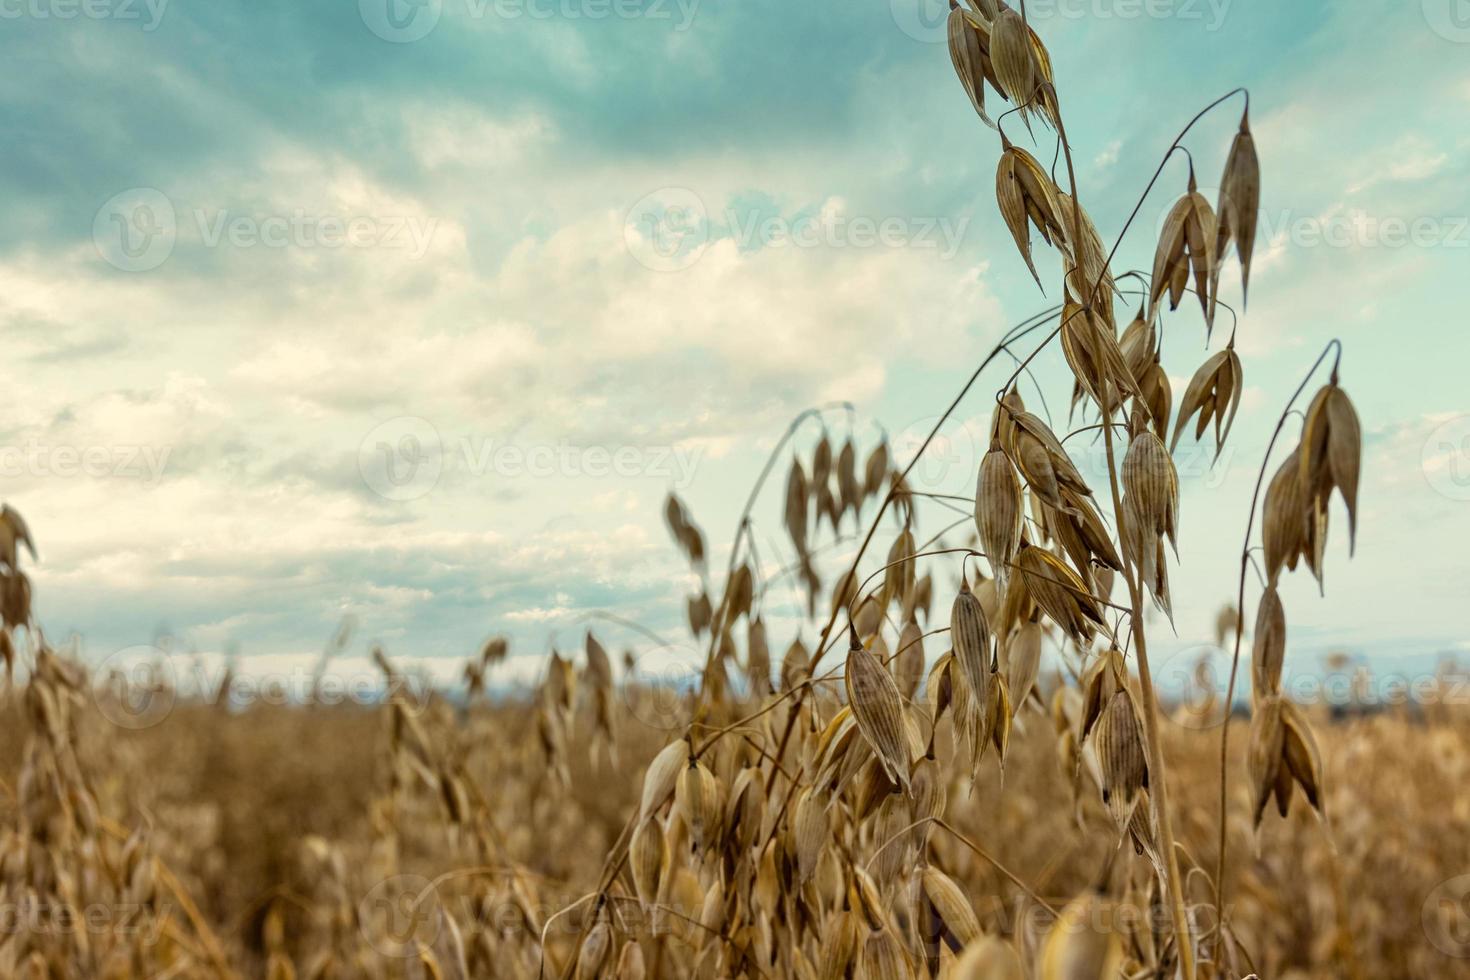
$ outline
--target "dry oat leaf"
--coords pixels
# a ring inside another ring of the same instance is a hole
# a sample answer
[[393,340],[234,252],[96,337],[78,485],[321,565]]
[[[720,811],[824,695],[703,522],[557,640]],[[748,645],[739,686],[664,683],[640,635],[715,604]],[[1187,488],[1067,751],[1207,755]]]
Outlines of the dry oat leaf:
[[980,467],[976,490],[975,516],[979,539],[989,561],[998,588],[1003,589],[1008,577],[1009,568],[1019,544],[1023,520],[1021,486],[1015,471],[997,439],[993,439]]
[[1234,349],[1233,338],[1225,349],[1209,357],[1197,371],[1187,387],[1181,403],[1170,450],[1176,448],[1187,420],[1198,411],[1199,417],[1195,434],[1196,439],[1200,438],[1211,420],[1215,423],[1217,460],[1232,427],[1243,390],[1243,374],[1240,360]]
[[[1284,609],[1274,582],[1268,586],[1263,595],[1258,609],[1253,640],[1252,661],[1253,695],[1256,699],[1278,693],[1283,669],[1286,638],[1286,623]],[[1234,609],[1228,611],[1234,623]]]
[[1171,311],[1177,309],[1192,270],[1197,294],[1208,326],[1213,327],[1213,304],[1218,274],[1215,251],[1218,228],[1213,210],[1208,202],[1199,192],[1191,164],[1187,193],[1170,210],[1161,233],[1154,261],[1150,291],[1150,318],[1157,318],[1159,300],[1168,291]]
[[1032,257],[1029,229],[1032,225],[1049,245],[1065,239],[1065,231],[1059,219],[1056,187],[1035,157],[1025,150],[1012,144],[1002,135],[1003,150],[997,167],[996,188],[998,207],[1016,245],[1039,287],[1041,282]]
[[1247,300],[1252,256],[1255,241],[1260,203],[1261,183],[1259,163],[1252,134],[1249,127],[1249,108],[1242,115],[1238,132],[1232,143],[1221,182],[1219,204],[1219,224],[1216,251],[1217,261],[1223,261],[1228,244],[1233,238],[1241,265],[1243,295]]
[[860,642],[856,632],[850,628],[850,644],[845,673],[847,697],[860,732],[889,777],[908,792],[910,785],[910,757],[901,697],[891,674]]

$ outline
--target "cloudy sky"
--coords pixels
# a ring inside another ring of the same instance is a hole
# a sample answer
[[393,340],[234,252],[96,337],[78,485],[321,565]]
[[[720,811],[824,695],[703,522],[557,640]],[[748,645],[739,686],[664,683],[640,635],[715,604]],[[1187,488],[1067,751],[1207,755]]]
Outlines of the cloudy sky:
[[[828,431],[909,454],[1004,329],[1054,301],[1055,258],[1039,256],[1051,297],[1038,292],[995,213],[996,134],[978,121],[951,69],[936,0],[776,3],[765,0],[0,0],[0,120],[8,137],[0,169],[0,313],[6,352],[0,396],[0,496],[27,516],[41,553],[34,570],[39,615],[53,640],[76,632],[92,661],[170,631],[196,647],[276,658],[312,655],[346,614],[399,657],[462,657],[492,632],[507,632],[522,663],[579,640],[583,613],[610,609],[675,636],[691,581],[661,526],[660,500],[677,488],[721,554],[749,485],[788,419],[807,406],[847,399],[855,410],[827,415]],[[1284,401],[1330,337],[1344,341],[1342,376],[1366,427],[1358,555],[1349,563],[1338,510],[1324,599],[1304,580],[1286,593],[1294,649],[1305,661],[1338,647],[1390,661],[1465,647],[1464,580],[1470,569],[1470,417],[1464,321],[1470,237],[1470,21],[1458,0],[1032,0],[1029,16],[1051,50],[1084,200],[1111,243],[1175,131],[1211,99],[1248,85],[1264,176],[1262,239],[1238,342],[1248,383],[1232,446],[1218,465],[1185,440],[1177,638],[1157,624],[1165,652],[1208,640],[1215,611],[1232,593],[1250,486]],[[1000,369],[967,400],[915,480],[923,490],[970,493]],[[1177,158],[1119,251],[1118,270],[1149,266],[1155,232],[1187,176]],[[1198,312],[1183,308],[1165,323],[1165,357],[1177,394],[1208,350]],[[1241,111],[1238,97],[1204,121],[1186,143],[1211,194]],[[757,508],[758,538],[772,569],[786,550],[773,492]],[[1055,412],[1066,414],[1060,358],[1045,355],[1036,372]],[[953,514],[924,508],[920,530],[937,531]],[[637,639],[608,627],[611,646]]]

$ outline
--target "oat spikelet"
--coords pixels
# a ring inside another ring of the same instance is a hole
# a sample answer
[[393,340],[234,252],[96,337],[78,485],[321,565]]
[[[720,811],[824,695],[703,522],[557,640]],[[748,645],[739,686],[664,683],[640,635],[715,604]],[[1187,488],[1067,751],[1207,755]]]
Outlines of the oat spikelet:
[[1253,640],[1252,661],[1253,695],[1255,699],[1279,693],[1284,661],[1286,638],[1286,624],[1284,608],[1274,583],[1265,590],[1258,608]]
[[1065,240],[1065,231],[1059,219],[1057,192],[1050,178],[1035,157],[1025,150],[1012,144],[1002,136],[1003,148],[996,175],[996,191],[999,211],[1036,282],[1040,287],[1040,278],[1036,270],[1031,250],[1029,227],[1033,226],[1048,244]]
[[1247,301],[1252,255],[1255,241],[1260,203],[1261,182],[1259,162],[1249,124],[1248,108],[1243,114],[1228,156],[1220,186],[1218,235],[1215,253],[1217,261],[1222,262],[1229,244],[1233,238],[1241,265],[1242,291]]
[[859,641],[855,630],[850,629],[850,647],[846,664],[845,681],[847,697],[860,732],[873,751],[889,778],[909,792],[911,759],[909,753],[901,697],[891,674]]
[[1014,948],[996,936],[982,936],[977,940],[966,945],[955,961],[949,976],[951,980],[1023,980],[1024,976],[1020,960]]
[[1101,896],[1089,894],[1075,900],[1067,905],[1049,931],[1043,945],[1037,971],[1038,980],[1100,980],[1118,976],[1123,963],[1122,941],[1117,932],[1104,927],[1113,918]]
[[1098,720],[1092,737],[1102,776],[1101,795],[1120,831],[1128,825],[1140,793],[1148,787],[1148,765],[1138,711],[1127,688],[1116,692]]
[[1150,294],[1150,319],[1157,316],[1159,300],[1168,292],[1171,310],[1177,309],[1193,270],[1196,290],[1207,324],[1212,326],[1218,270],[1215,251],[1218,229],[1214,212],[1207,200],[1199,192],[1191,165],[1187,193],[1177,202],[1167,217],[1159,239],[1152,272]]
[[1173,437],[1170,443],[1171,452],[1176,448],[1187,420],[1198,412],[1198,419],[1194,436],[1197,440],[1203,435],[1210,422],[1214,421],[1217,460],[1232,427],[1243,390],[1243,374],[1240,360],[1234,349],[1233,338],[1226,349],[1213,355],[1204,362],[1191,380],[1181,401]]
[[1008,579],[1009,567],[1019,546],[1023,518],[1021,485],[1014,469],[997,440],[993,439],[989,450],[982,461],[977,484],[975,515],[981,546],[985,551],[998,586],[1003,589]]

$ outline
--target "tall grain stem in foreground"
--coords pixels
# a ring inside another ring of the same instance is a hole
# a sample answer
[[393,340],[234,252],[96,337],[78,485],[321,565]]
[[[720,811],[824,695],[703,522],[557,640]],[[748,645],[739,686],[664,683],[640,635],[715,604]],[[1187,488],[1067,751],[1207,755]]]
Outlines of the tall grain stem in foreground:
[[[1168,798],[1166,764],[1159,737],[1159,710],[1148,659],[1142,599],[1136,568],[1126,546],[1119,549],[1124,565],[1123,576],[1128,588],[1130,603],[1129,626],[1137,659],[1143,703],[1143,724],[1151,778],[1151,798],[1164,854],[1171,913],[1182,974],[1186,980],[1195,978],[1195,956],[1175,844],[1175,838]],[[1108,402],[1102,406],[1103,422],[1101,426],[1104,440],[1111,498],[1122,538],[1124,518],[1113,439],[1112,404]],[[1057,97],[1053,91],[1059,139],[1065,156],[1072,201],[1074,240],[1079,240],[1083,232],[1080,203],[1071,151]],[[1096,299],[1099,283],[1095,283],[1083,313],[1084,320],[1091,317],[1091,303]]]

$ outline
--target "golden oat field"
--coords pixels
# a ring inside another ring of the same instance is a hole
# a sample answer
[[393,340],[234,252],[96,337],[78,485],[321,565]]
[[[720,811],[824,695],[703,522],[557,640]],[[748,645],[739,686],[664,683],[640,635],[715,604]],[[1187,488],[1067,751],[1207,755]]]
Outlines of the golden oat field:
[[[532,684],[505,681],[515,651],[501,629],[465,657],[454,684],[425,683],[410,643],[370,647],[374,697],[328,697],[337,659],[359,642],[345,623],[303,693],[241,705],[229,672],[202,688],[162,661],[102,667],[48,637],[33,611],[30,573],[49,529],[26,524],[20,504],[0,511],[0,650],[7,665],[0,732],[0,976],[26,978],[797,978],[803,980],[1432,977],[1470,975],[1470,738],[1462,672],[1450,661],[1403,704],[1297,698],[1282,676],[1294,663],[1280,583],[1310,576],[1320,589],[1367,568],[1328,566],[1327,541],[1356,538],[1363,435],[1351,391],[1364,366],[1338,341],[1304,355],[1295,388],[1267,393],[1276,425],[1251,494],[1234,504],[1248,529],[1218,618],[1219,674],[1182,698],[1149,655],[1173,619],[1170,577],[1186,527],[1173,452],[1182,440],[1224,452],[1252,364],[1236,346],[1256,245],[1262,178],[1246,90],[1206,101],[1138,185],[1139,200],[1174,201],[1158,230],[1130,220],[1113,242],[1094,227],[1072,158],[1067,109],[1047,47],[1018,3],[968,0],[949,11],[947,53],[979,124],[995,131],[980,198],[1016,245],[995,264],[1045,289],[1037,314],[1009,329],[984,361],[959,370],[930,439],[963,402],[991,419],[970,496],[920,493],[885,440],[829,436],[827,405],[802,413],[779,438],[736,526],[706,529],[698,518],[699,487],[666,497],[662,519],[690,582],[676,637],[602,611],[569,646],[537,658]],[[1069,376],[1048,407],[1032,396],[1030,363],[1059,348]],[[756,512],[778,512],[789,564],[759,559]],[[1150,269],[1114,269],[1119,241],[1156,235]],[[1227,112],[1240,121],[1226,147],[1200,146],[1194,123]],[[766,617],[767,597],[779,588],[800,597],[801,616]],[[1095,446],[1106,469],[1084,474],[1070,451]],[[676,676],[639,668],[674,651],[686,670]],[[1165,333],[1220,341],[1204,359]]]

